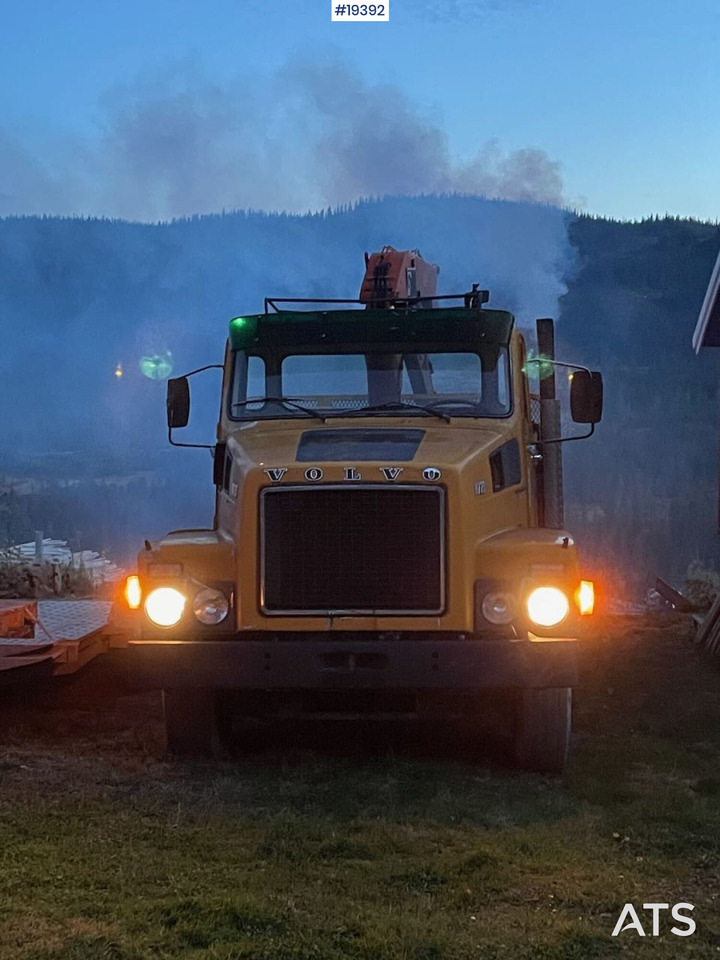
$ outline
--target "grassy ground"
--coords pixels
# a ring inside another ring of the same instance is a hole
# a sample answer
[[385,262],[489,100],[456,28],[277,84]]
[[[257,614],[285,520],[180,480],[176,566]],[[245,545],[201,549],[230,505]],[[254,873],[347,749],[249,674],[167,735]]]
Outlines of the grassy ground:
[[[684,619],[621,620],[598,621],[585,646],[582,686],[576,695],[573,755],[565,780],[515,774],[488,755],[483,765],[395,744],[394,754],[356,754],[352,745],[276,746],[245,763],[184,764],[163,760],[159,702],[155,696],[123,698],[104,707],[97,677],[84,680],[38,710],[6,696],[0,714],[0,960],[134,960],[177,957],[222,960],[470,960],[587,960],[618,956],[666,958],[720,956],[720,711],[717,668],[697,657],[688,642],[689,626]],[[660,938],[610,935],[624,903],[650,902],[692,902],[698,929],[693,937],[675,938],[664,920]]]

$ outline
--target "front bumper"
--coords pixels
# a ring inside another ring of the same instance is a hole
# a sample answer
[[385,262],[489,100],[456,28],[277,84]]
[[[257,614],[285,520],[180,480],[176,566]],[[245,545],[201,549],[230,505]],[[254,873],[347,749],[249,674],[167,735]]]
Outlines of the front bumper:
[[208,688],[250,690],[362,690],[375,689],[408,690],[476,690],[492,688],[523,687],[541,688],[574,686],[577,680],[577,641],[573,639],[512,640],[349,640],[295,640],[181,641],[135,640],[113,654],[127,671],[133,685],[156,688]]

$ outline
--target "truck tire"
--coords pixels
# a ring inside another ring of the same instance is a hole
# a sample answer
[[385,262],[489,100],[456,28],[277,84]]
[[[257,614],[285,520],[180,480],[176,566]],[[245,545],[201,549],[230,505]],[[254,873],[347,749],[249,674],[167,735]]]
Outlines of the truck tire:
[[223,759],[225,752],[218,714],[216,693],[211,689],[171,689],[163,689],[163,704],[167,751],[175,756],[186,757]]
[[525,770],[558,774],[564,769],[570,739],[572,692],[571,688],[531,689],[519,690],[516,723],[514,756],[518,766]]

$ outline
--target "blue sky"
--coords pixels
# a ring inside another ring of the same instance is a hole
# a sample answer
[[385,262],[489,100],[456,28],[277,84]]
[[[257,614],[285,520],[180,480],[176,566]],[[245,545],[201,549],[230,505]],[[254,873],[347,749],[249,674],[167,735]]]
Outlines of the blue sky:
[[[360,100],[373,97],[443,142],[449,174],[443,179],[415,177],[415,190],[467,182],[455,167],[469,164],[489,141],[496,141],[493,163],[527,148],[543,151],[548,163],[560,162],[563,200],[593,213],[629,219],[664,212],[710,219],[720,218],[720,124],[713,122],[720,96],[717,39],[720,34],[720,4],[711,0],[484,0],[390,0],[390,24],[331,23],[330,0],[126,0],[120,5],[87,0],[8,0],[3,9],[0,69],[0,201],[0,212],[96,212],[143,217],[144,199],[127,185],[132,177],[163,198],[148,206],[147,218],[189,212],[177,198],[182,193],[202,208],[236,203],[303,209],[352,198],[353,191],[397,189],[404,172],[372,180],[394,149],[390,117],[384,121],[389,139],[369,150],[361,177],[338,169],[367,133],[367,116],[351,131],[343,125]],[[152,164],[181,163],[168,188],[164,171],[148,164],[125,167],[121,187],[115,179],[130,150],[139,151],[149,123],[157,127],[167,97],[182,93],[191,113],[214,112],[196,131],[197,139],[213,138],[226,153],[228,169],[218,174],[218,156],[184,152],[180,115],[171,148],[153,153]],[[348,72],[337,88],[349,103],[317,108],[317,100],[333,95],[334,79],[316,72],[297,97],[295,67],[317,72],[325,63],[344,64]],[[318,187],[318,157],[341,126],[342,142],[332,186]],[[314,160],[305,159],[301,175],[293,169],[293,148],[304,150],[303,104],[311,86],[315,105],[306,113]],[[215,192],[183,189],[194,155],[218,186]],[[223,140],[221,126],[248,102],[252,128],[239,126],[231,140]],[[128,133],[129,114],[145,96],[156,102],[151,119]],[[222,185],[238,169],[248,182],[262,181],[248,193],[237,193]],[[403,139],[409,181],[415,168],[411,145]],[[253,147],[245,169],[241,143],[244,129]],[[274,197],[273,182],[297,180]],[[126,206],[112,207],[109,197],[123,195]],[[382,84],[394,86],[395,103]],[[84,181],[97,180],[90,193]]]

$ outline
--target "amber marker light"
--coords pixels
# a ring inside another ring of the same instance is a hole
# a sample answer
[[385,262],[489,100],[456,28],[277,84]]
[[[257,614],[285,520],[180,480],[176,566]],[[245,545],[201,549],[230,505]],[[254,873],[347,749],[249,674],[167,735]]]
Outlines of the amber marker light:
[[142,599],[142,591],[138,575],[132,575],[126,578],[124,593],[125,598],[129,609],[136,610],[140,608]]
[[593,581],[582,580],[575,594],[575,598],[578,609],[581,615],[588,615],[592,614],[594,610],[595,594]]

